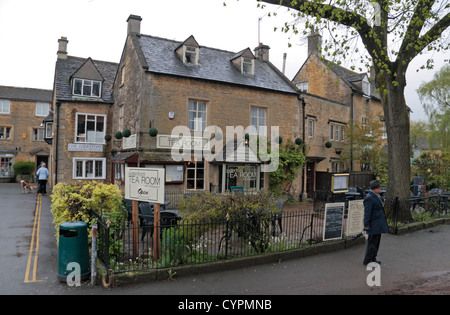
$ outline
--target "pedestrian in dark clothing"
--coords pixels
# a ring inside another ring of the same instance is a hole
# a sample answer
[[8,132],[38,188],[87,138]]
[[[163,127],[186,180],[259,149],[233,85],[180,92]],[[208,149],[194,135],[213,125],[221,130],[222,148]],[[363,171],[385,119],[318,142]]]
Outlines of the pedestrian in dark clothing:
[[370,182],[369,192],[364,200],[364,229],[368,236],[365,255],[363,264],[367,265],[372,262],[380,264],[381,262],[376,260],[379,248],[381,236],[382,233],[388,233],[388,227],[383,205],[380,195],[381,191],[380,181],[374,180]]

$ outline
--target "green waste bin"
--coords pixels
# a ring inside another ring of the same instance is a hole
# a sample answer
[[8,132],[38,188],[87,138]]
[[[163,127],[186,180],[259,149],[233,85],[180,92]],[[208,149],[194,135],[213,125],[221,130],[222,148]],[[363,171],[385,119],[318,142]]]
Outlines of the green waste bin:
[[83,281],[89,278],[90,272],[90,265],[87,230],[87,223],[80,221],[71,221],[60,224],[59,231],[58,267],[58,271],[57,276],[60,281],[66,282],[69,275],[72,281],[76,280],[75,276],[80,276],[80,281]]

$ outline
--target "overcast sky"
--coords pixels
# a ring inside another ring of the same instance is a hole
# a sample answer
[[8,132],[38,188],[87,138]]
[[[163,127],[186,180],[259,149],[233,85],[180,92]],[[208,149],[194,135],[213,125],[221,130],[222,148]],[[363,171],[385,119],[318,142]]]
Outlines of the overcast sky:
[[[258,45],[258,40],[271,47],[270,54],[270,61],[282,71],[283,65],[283,53],[287,53],[285,74],[291,80],[305,61],[307,55],[306,40],[299,35],[285,34],[279,31],[274,32],[274,27],[281,29],[285,22],[292,19],[286,9],[273,6],[263,10],[257,7],[257,0],[84,0],[0,0],[0,85],[52,89],[58,40],[62,35],[68,38],[68,55],[115,62],[119,62],[126,38],[127,25],[126,20],[130,14],[142,16],[141,33],[181,41],[193,35],[200,45],[236,52],[248,47],[252,50]],[[444,63],[444,54],[434,53],[435,63],[435,70],[415,71],[427,59],[422,57],[413,60],[407,73],[407,89],[405,95],[407,104],[414,111],[410,117],[414,120],[427,119],[415,91],[421,82],[431,80],[434,74]],[[266,14],[277,10],[277,17]]]

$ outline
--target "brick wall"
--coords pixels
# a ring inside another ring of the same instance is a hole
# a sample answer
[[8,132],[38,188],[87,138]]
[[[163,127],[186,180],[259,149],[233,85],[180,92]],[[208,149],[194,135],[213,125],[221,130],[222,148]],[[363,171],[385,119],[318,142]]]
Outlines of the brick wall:
[[1,150],[19,150],[13,162],[24,161],[28,161],[37,162],[35,154],[49,156],[50,146],[44,141],[33,140],[33,128],[37,129],[41,129],[40,125],[45,117],[36,116],[36,102],[32,101],[28,101],[10,100],[10,114],[8,115],[0,114],[0,127],[11,127],[11,139],[0,139],[0,146]]

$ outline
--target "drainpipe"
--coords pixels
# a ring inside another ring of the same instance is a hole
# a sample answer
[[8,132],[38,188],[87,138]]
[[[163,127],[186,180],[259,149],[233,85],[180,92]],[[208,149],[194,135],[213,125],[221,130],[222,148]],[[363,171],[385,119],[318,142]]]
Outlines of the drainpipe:
[[57,183],[58,165],[58,156],[59,130],[60,112],[60,108],[61,104],[60,102],[56,102],[57,114],[56,130],[55,141],[55,164],[54,162],[55,170],[55,174],[54,185],[58,184]]
[[[303,145],[302,152],[305,156],[305,121],[306,117],[305,110],[306,105],[305,101],[303,97],[301,97],[301,94],[298,94],[298,99],[301,100],[302,104],[302,129]],[[302,184],[301,193],[299,197],[300,202],[302,202],[304,192],[304,188],[305,170],[305,164],[304,167],[302,169]]]
[[[351,94],[350,105],[350,120],[351,122],[354,118],[354,108],[353,99],[354,95],[353,90]],[[353,142],[351,138],[350,143],[350,172],[354,171],[353,170]]]

